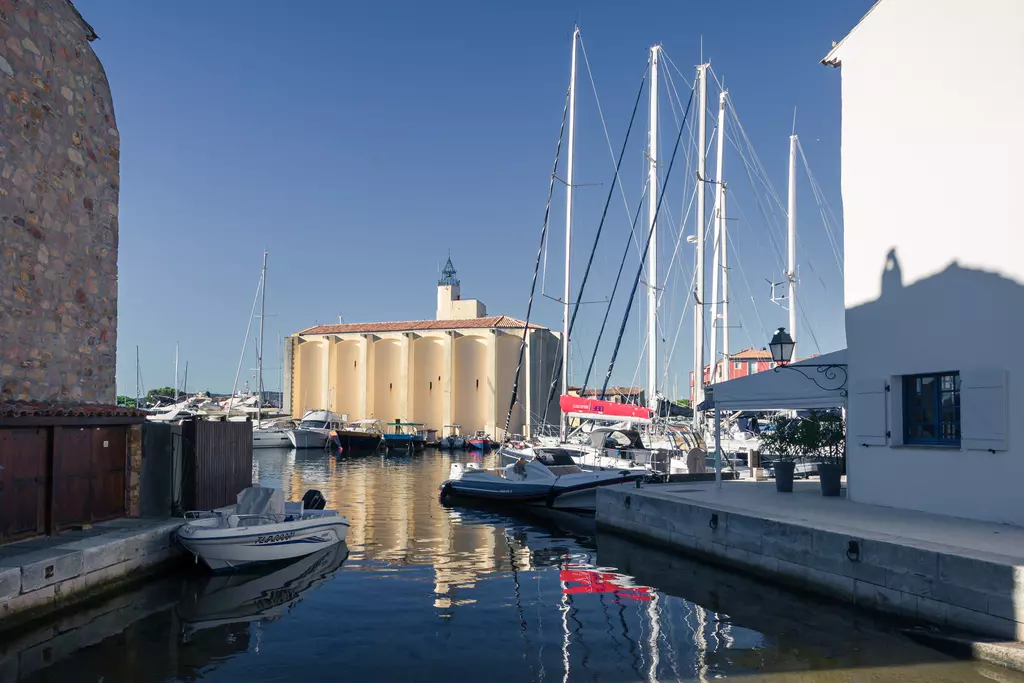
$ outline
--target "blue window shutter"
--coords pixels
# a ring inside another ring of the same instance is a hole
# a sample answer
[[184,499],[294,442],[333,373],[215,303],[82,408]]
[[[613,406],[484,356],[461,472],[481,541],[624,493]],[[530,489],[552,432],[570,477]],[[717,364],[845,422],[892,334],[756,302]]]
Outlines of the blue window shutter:
[[884,446],[887,442],[887,431],[886,384],[883,378],[862,380],[855,383],[849,397],[849,441],[855,445]]
[[980,369],[961,373],[960,403],[961,407],[961,444],[964,449],[974,450],[1004,451],[1008,449],[1008,373],[1003,369]]

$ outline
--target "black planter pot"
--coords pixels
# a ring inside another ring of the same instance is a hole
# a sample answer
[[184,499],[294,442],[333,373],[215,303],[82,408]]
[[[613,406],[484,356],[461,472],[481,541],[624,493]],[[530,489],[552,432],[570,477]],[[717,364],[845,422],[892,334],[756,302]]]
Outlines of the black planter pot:
[[842,464],[825,464],[823,463],[818,465],[818,470],[822,493],[823,496],[836,497],[840,495],[841,489]]
[[795,462],[777,461],[774,465],[775,479],[777,492],[792,492],[795,466]]

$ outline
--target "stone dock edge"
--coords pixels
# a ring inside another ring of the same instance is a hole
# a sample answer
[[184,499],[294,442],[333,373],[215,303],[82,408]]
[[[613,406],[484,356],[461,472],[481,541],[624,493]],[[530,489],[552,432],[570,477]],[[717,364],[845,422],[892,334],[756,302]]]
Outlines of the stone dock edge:
[[[654,486],[647,489],[600,488],[597,497],[596,523],[598,528],[759,576],[791,588],[954,631],[1014,642],[1024,640],[1024,592],[1020,570],[1008,559],[974,557],[945,546],[903,543],[852,535],[814,527],[812,521],[803,519],[783,522],[680,496],[659,494]],[[993,641],[978,641],[985,646],[972,649],[974,656],[993,651]],[[857,541],[859,551],[854,560],[848,557],[849,541]]]
[[176,541],[175,535],[183,519],[154,521],[150,523],[122,528],[116,526],[94,537],[60,543],[60,537],[54,537],[52,546],[0,558],[0,632],[25,625],[125,587],[186,557],[185,551]]

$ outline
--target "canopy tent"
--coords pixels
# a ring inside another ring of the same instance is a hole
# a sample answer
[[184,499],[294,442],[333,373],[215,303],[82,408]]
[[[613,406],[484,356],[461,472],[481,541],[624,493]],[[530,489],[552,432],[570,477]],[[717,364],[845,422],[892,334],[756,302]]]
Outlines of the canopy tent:
[[847,350],[844,349],[800,361],[778,371],[770,370],[716,384],[707,388],[707,399],[699,406],[700,410],[720,409],[725,410],[767,410],[814,409],[844,407],[847,399],[843,396],[847,378],[846,369]]

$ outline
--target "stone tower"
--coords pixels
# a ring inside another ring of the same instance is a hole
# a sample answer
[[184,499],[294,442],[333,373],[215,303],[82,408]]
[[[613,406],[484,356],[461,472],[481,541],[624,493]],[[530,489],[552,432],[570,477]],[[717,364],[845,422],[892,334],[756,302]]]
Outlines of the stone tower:
[[456,271],[449,255],[438,282],[438,298],[436,320],[451,320],[472,319],[486,316],[486,306],[481,302],[474,299],[461,299],[460,282],[456,276]]

